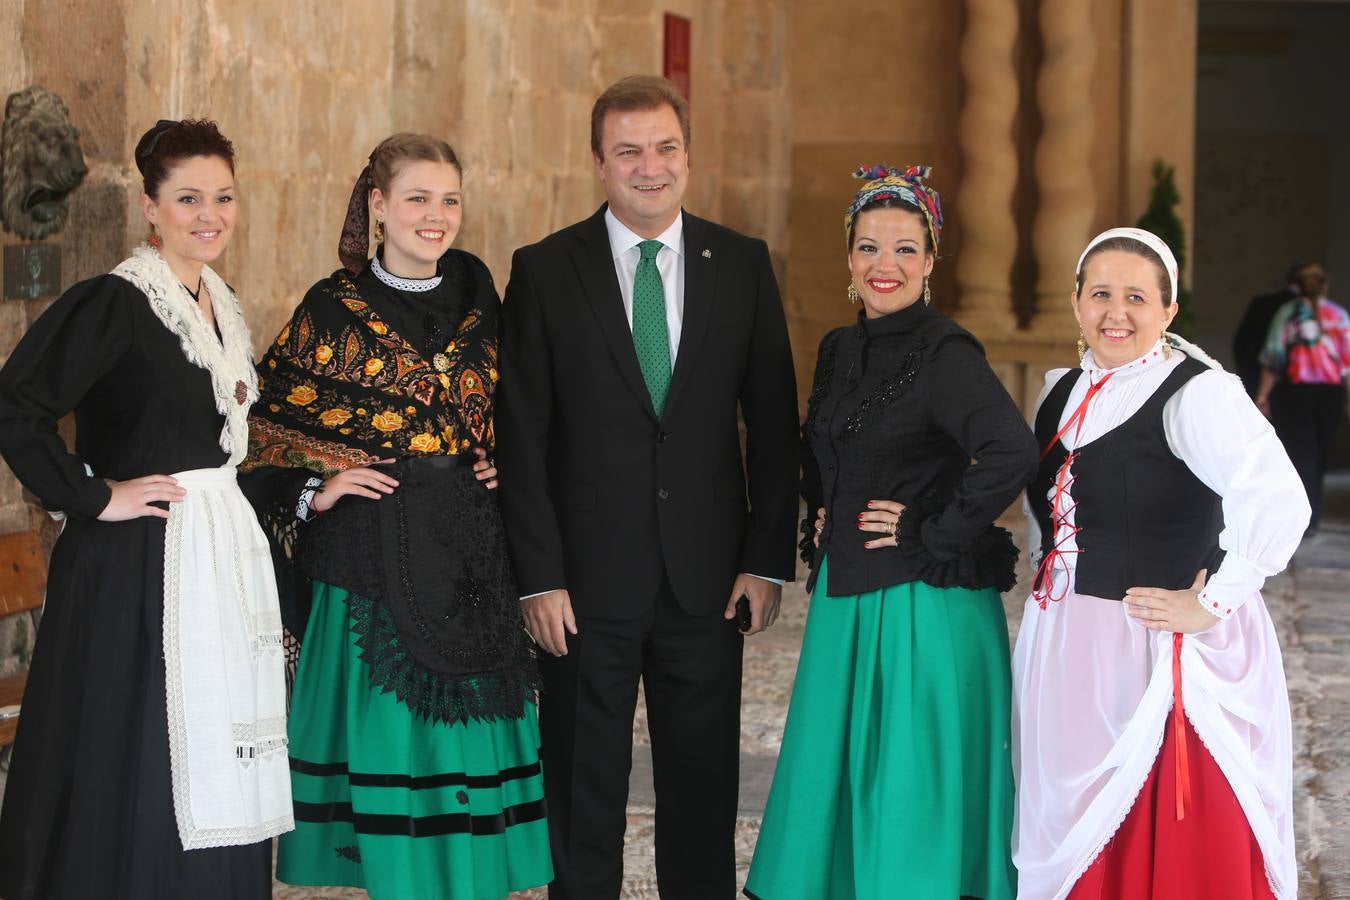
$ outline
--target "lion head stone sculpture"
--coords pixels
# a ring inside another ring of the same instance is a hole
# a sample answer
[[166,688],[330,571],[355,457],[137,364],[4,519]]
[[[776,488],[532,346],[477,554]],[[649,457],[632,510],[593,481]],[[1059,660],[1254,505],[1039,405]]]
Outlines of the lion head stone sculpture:
[[8,96],[0,143],[0,218],[7,229],[27,240],[39,240],[62,229],[68,217],[67,197],[81,182],[88,171],[79,142],[80,131],[70,122],[67,107],[57,95],[39,86],[32,86]]

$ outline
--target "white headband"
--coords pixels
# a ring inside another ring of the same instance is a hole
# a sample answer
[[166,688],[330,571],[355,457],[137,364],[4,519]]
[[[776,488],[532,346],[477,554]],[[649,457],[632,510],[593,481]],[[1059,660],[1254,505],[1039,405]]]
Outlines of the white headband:
[[1172,302],[1176,302],[1178,298],[1178,264],[1170,248],[1157,236],[1145,230],[1133,227],[1116,227],[1103,232],[1091,240],[1078,260],[1075,275],[1081,275],[1085,259],[1095,246],[1103,242],[1115,238],[1129,238],[1144,244],[1155,252],[1162,261],[1170,281]]

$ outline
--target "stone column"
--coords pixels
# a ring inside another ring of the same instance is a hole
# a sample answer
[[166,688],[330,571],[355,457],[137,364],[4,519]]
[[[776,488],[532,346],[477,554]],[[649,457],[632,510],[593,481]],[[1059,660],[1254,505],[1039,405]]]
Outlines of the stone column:
[[1094,111],[1091,101],[1094,67],[1092,12],[1095,4],[1080,0],[1042,0],[1039,15],[1044,57],[1037,85],[1037,97],[1043,127],[1034,162],[1040,200],[1033,228],[1033,242],[1039,270],[1035,315],[1027,336],[1037,340],[1059,340],[1076,336],[1078,328],[1070,303],[1076,261],[1090,235],[1095,199],[1092,166],[1094,138]]
[[965,0],[966,25],[960,55],[965,94],[958,132],[964,163],[962,184],[956,210],[961,222],[962,240],[955,273],[960,292],[956,319],[983,340],[1008,338],[1016,326],[1011,307],[1010,275],[1017,249],[1017,229],[1012,207],[1017,171],[1017,150],[1012,136],[1018,98],[1018,80],[1013,54],[1018,31],[1018,6],[1005,0]]

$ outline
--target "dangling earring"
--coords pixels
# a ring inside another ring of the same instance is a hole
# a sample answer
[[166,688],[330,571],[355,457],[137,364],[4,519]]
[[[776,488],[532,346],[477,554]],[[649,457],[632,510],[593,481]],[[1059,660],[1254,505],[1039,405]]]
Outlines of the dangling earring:
[[1172,354],[1172,347],[1165,330],[1165,328],[1161,333],[1160,338],[1162,345],[1162,351],[1165,360],[1169,360]]
[[850,279],[846,294],[850,303],[856,305],[859,301],[859,295],[853,282]]
[[929,277],[924,277],[923,296],[923,301],[926,306],[931,306],[931,292],[929,282]]
[[385,239],[385,229],[383,220],[377,219],[374,228],[374,236],[376,243],[382,244]]
[[150,233],[146,240],[147,245],[152,249],[159,250],[162,246],[162,240],[158,234],[153,224],[150,225]]
[[1088,347],[1085,337],[1080,327],[1080,334],[1078,338],[1076,346],[1078,357],[1081,362],[1085,357]]

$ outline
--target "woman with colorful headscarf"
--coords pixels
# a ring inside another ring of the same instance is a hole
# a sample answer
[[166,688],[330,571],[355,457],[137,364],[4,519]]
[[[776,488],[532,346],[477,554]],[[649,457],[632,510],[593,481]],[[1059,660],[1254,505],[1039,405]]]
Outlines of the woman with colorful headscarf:
[[[249,487],[284,553],[280,560],[285,593],[291,594],[289,630],[302,637],[289,731],[296,831],[278,846],[278,878],[291,884],[363,886],[373,898],[480,900],[547,883],[552,877],[534,701],[537,677],[506,549],[491,461],[500,304],[488,269],[477,257],[452,247],[462,218],[461,167],[450,145],[426,135],[397,134],[378,144],[353,190],[339,251],[344,267],[311,288],[258,367],[261,396],[250,422]],[[369,259],[370,213],[378,247]]]
[[1009,852],[1013,805],[1009,739],[1010,692],[1007,626],[999,594],[1015,584],[1016,549],[1008,532],[993,525],[1035,471],[1035,446],[1021,414],[991,370],[977,340],[930,305],[929,283],[943,224],[938,194],[925,183],[927,167],[899,170],[877,166],[855,173],[866,181],[846,211],[850,299],[863,305],[855,324],[828,332],[821,344],[803,432],[803,495],[815,521],[804,521],[803,557],[814,568],[806,588],[814,591],[781,752],[745,893],[761,900],[840,900],[863,897],[1010,900],[1016,888]]
[[1297,476],[1271,428],[1246,395],[1241,383],[1196,347],[1164,332],[1177,310],[1177,263],[1165,242],[1138,228],[1116,228],[1095,237],[1080,258],[1072,303],[1082,330],[1080,368],[1051,370],[1035,416],[1036,439],[1043,449],[1038,476],[1028,488],[1029,520],[1040,560],[1014,653],[1014,758],[1018,777],[1017,826],[1013,842],[1021,897],[1031,900],[1239,900],[1294,897],[1297,886],[1293,833],[1290,714],[1278,642],[1260,592],[1263,581],[1283,568],[1298,544],[1310,510]]

